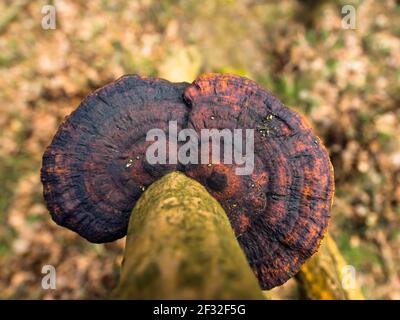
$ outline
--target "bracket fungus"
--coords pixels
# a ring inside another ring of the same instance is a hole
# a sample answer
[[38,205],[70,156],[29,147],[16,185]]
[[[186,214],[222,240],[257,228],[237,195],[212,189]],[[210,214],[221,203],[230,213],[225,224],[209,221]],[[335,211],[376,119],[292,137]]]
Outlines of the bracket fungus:
[[[99,243],[113,241],[126,235],[130,213],[145,188],[168,172],[180,171],[201,183],[220,203],[225,210],[238,240],[263,289],[269,289],[282,284],[299,271],[302,264],[317,250],[327,228],[334,191],[332,167],[326,150],[311,128],[299,114],[283,105],[280,101],[253,81],[239,76],[220,74],[204,74],[191,83],[171,83],[165,80],[150,77],[126,76],[97,90],[88,96],[72,114],[64,120],[44,154],[41,175],[46,203],[54,221],[78,233],[91,242]],[[169,121],[176,121],[178,129],[190,128],[198,132],[202,129],[254,129],[254,171],[246,176],[235,174],[236,164],[181,164],[150,164],[145,158],[146,150],[151,142],[146,141],[146,134],[150,129],[158,128],[167,132]]]

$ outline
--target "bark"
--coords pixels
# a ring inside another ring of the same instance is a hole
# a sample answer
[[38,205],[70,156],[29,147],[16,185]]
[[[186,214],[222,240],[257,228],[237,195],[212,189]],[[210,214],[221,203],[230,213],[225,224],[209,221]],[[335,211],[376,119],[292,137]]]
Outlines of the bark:
[[357,300],[364,299],[363,295],[357,286],[356,279],[357,274],[352,274],[352,266],[348,266],[342,256],[333,239],[328,234],[324,239],[318,252],[305,263],[296,277],[299,283],[302,297],[308,299],[320,299],[329,300],[333,299],[348,300]]
[[216,200],[200,184],[180,173],[173,172],[165,176],[151,185],[138,201],[133,211],[129,224],[124,258],[119,285],[114,291],[113,298],[126,299],[264,299],[256,279],[236,239],[225,212]]

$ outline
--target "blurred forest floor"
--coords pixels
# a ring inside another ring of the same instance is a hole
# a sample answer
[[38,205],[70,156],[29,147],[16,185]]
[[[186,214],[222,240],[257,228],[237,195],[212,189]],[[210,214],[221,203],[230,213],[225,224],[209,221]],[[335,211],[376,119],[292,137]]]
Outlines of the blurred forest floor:
[[[358,281],[368,299],[400,299],[400,5],[393,0],[377,1],[331,1],[311,15],[309,8],[295,0],[273,1],[252,0],[234,1],[193,0],[139,1],[54,1],[57,11],[57,29],[44,31],[41,26],[41,9],[48,1],[1,0],[0,8],[0,298],[103,298],[115,284],[123,252],[124,240],[102,245],[95,245],[52,222],[43,202],[39,173],[43,151],[50,142],[59,124],[90,91],[125,74],[132,73],[161,76],[173,81],[191,81],[201,72],[230,72],[253,78],[290,106],[305,114],[329,149],[335,170],[336,193],[330,230],[348,262],[356,268]],[[352,2],[357,10],[357,30],[346,30],[341,27],[341,6]],[[41,267],[47,264],[55,265],[57,272],[57,290],[42,290],[41,285]],[[292,280],[274,292],[275,298],[296,298],[296,283]]]

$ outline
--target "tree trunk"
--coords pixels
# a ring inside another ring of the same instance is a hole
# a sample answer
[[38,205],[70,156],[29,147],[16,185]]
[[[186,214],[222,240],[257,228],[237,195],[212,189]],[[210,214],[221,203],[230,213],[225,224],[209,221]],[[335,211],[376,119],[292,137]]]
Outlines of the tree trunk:
[[221,206],[200,184],[180,173],[173,172],[165,176],[151,185],[138,201],[133,211],[129,224],[124,258],[119,285],[113,292],[113,298],[124,299],[264,299],[256,279],[236,239],[226,214]]

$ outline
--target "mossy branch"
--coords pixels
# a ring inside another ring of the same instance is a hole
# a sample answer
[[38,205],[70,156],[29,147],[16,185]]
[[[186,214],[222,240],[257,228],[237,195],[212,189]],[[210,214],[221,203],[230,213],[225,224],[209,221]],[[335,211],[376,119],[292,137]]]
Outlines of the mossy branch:
[[347,266],[345,261],[331,236],[328,233],[325,237],[318,252],[305,263],[296,277],[299,282],[302,296],[307,299],[342,300],[357,300],[364,299],[363,295],[357,286],[356,279],[351,279],[352,276],[356,276],[356,274],[351,274],[351,266]]
[[169,174],[152,184],[135,205],[129,224],[126,247],[119,285],[113,293],[113,298],[126,299],[264,299],[256,279],[236,239],[225,212],[219,204],[206,190],[202,185],[180,173]]

